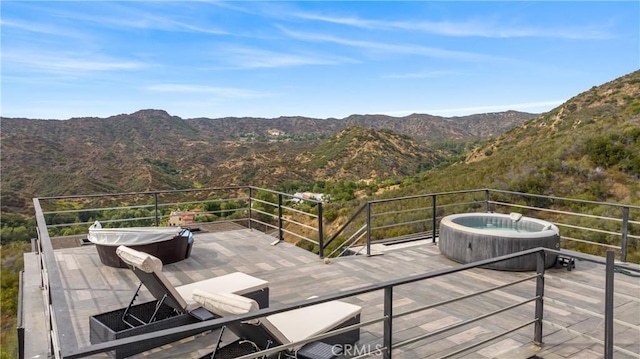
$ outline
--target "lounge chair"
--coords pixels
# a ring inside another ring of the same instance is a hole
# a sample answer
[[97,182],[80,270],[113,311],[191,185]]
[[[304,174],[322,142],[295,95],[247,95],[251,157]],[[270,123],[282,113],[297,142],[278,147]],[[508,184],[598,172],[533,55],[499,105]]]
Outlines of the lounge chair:
[[157,258],[149,254],[132,249],[121,245],[116,251],[117,255],[130,266],[135,275],[139,278],[141,282],[159,302],[163,302],[171,307],[179,313],[189,313],[201,307],[192,298],[192,294],[195,289],[200,289],[205,291],[226,292],[248,297],[256,301],[260,308],[268,307],[269,299],[269,290],[267,281],[240,272],[236,272],[221,276],[207,279],[180,286],[174,287],[168,279],[162,272],[162,262]]
[[[130,336],[217,318],[219,316],[203,308],[191,298],[195,289],[230,292],[240,296],[245,296],[255,301],[260,308],[268,307],[269,301],[269,290],[267,281],[239,272],[229,274],[175,287],[162,272],[162,263],[157,257],[121,245],[116,251],[117,255],[129,266],[141,282],[127,307],[111,312],[99,314],[90,318],[90,337],[91,343],[98,343]],[[180,337],[173,337],[163,338],[162,342],[152,343],[143,347],[139,346],[133,349],[119,350],[110,355],[119,358],[131,355],[187,337],[188,333]],[[136,299],[143,284],[156,300],[152,302],[134,305]]]
[[[242,339],[252,341],[259,350],[280,345],[289,344],[340,328],[356,324],[360,322],[361,307],[341,301],[332,301],[275,314],[246,322],[230,324],[226,327]],[[193,292],[193,299],[210,312],[220,316],[239,315],[257,311],[260,306],[252,299],[229,293],[213,293],[198,289]],[[325,347],[329,346],[329,354],[326,358],[332,358],[340,350],[331,351],[331,344],[354,344],[361,336],[358,328],[323,340]],[[298,345],[287,351],[294,356],[299,355],[313,344],[318,344],[314,342],[307,345]]]

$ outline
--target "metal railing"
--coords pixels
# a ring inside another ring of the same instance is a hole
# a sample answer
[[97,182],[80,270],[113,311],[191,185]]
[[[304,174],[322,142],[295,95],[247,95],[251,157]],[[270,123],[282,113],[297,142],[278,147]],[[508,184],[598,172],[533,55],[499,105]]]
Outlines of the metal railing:
[[38,200],[34,199],[34,209],[36,214],[36,218],[38,237],[35,241],[38,255],[38,265],[41,275],[44,304],[45,317],[46,319],[45,324],[49,339],[49,346],[48,353],[56,358],[63,358],[62,351],[72,351],[78,349],[78,344],[77,339],[71,327],[67,325],[71,320],[66,304],[66,299],[63,290],[62,280],[49,234],[46,226],[46,222]]
[[18,299],[17,318],[16,323],[17,333],[18,349],[18,353],[24,353],[25,337],[25,330],[23,317],[24,289],[24,280],[23,276],[25,271],[20,271],[19,276],[19,282]]
[[[490,212],[507,213],[515,211],[552,222],[561,229],[561,238],[564,248],[601,255],[607,250],[613,249],[617,252],[620,260],[626,263],[630,248],[635,248],[640,236],[640,206],[583,200],[488,189],[469,190],[434,193],[396,198],[372,200],[365,203],[339,228],[325,242],[325,247],[333,246],[331,253],[360,253],[364,246],[367,255],[371,255],[371,245],[375,243],[385,243],[421,239],[430,239],[435,243],[438,233],[438,222],[446,215],[464,212]],[[366,233],[354,240],[355,234],[362,230],[363,225]],[[349,251],[353,246],[361,246],[358,251]],[[640,261],[640,256],[636,255],[635,262]]]
[[[171,218],[171,213],[180,209],[192,212],[196,218],[193,225],[231,222],[266,232],[273,231],[278,239],[306,243],[304,247],[317,253],[321,259],[326,255],[371,254],[371,244],[424,239],[430,239],[435,243],[438,233],[438,223],[444,215],[465,212],[507,212],[515,211],[550,221],[560,228],[564,248],[602,255],[609,249],[616,250],[621,261],[626,262],[629,248],[635,248],[635,244],[640,238],[640,206],[591,201],[489,189],[480,189],[434,193],[396,198],[370,200],[357,209],[350,218],[331,235],[325,234],[324,202],[296,197],[291,194],[250,186],[232,186],[215,188],[78,196],[48,197],[38,199],[43,207],[48,206],[43,211],[51,237],[85,233],[94,220],[98,219],[106,226],[142,226],[167,224]],[[636,255],[636,262],[640,261],[640,255]]]
[[[441,355],[441,359],[455,356],[526,327],[533,326],[533,333],[531,342],[537,345],[543,345],[543,323],[553,323],[544,317],[545,283],[545,256],[550,255],[563,255],[605,266],[605,279],[606,283],[604,295],[605,311],[604,315],[605,327],[602,342],[604,349],[603,358],[613,358],[614,350],[626,353],[630,351],[615,345],[613,333],[614,313],[614,270],[619,269],[640,273],[640,269],[615,263],[614,253],[609,251],[605,260],[596,257],[564,252],[545,248],[537,248],[447,269],[416,275],[406,278],[388,281],[314,299],[307,300],[303,303],[284,306],[277,308],[267,308],[251,313],[230,318],[222,318],[144,334],[65,351],[60,357],[69,359],[80,358],[121,348],[124,349],[156,340],[163,337],[183,334],[186,338],[206,331],[214,330],[236,323],[244,322],[287,311],[336,300],[341,300],[379,291],[383,293],[382,313],[360,323],[334,330],[302,340],[270,348],[240,357],[242,359],[256,358],[277,353],[281,351],[357,329],[365,328],[382,322],[383,330],[382,341],[371,347],[373,351],[362,353],[359,357],[364,357],[380,352],[385,359],[393,358],[393,350],[415,343],[500,314],[533,303],[534,307],[529,319],[525,319],[515,326],[477,342]],[[403,285],[425,281],[427,286],[429,280],[527,255],[535,255],[537,259],[537,268],[536,273],[510,282],[457,297],[426,305],[399,313],[394,313],[394,293]],[[531,280],[535,280],[535,292],[528,298],[484,314],[420,335],[400,340],[394,340],[394,321],[405,316],[435,308],[513,286]]]
[[[431,240],[435,242],[438,220],[448,213],[458,213],[462,211],[511,211],[515,209],[536,214],[568,230],[562,238],[568,242],[584,243],[617,250],[622,261],[627,260],[627,248],[640,237],[632,232],[639,227],[640,206],[623,205],[485,189],[427,194],[416,196],[368,201],[336,232],[325,241],[322,202],[301,199],[308,205],[305,211],[292,203],[291,199],[300,200],[289,194],[248,186],[206,189],[83,196],[50,197],[33,200],[37,226],[38,237],[33,243],[38,255],[49,338],[49,352],[56,358],[78,357],[111,350],[119,346],[135,345],[136,340],[151,340],[160,336],[184,332],[195,329],[205,331],[224,324],[229,320],[218,320],[98,345],[81,349],[71,326],[59,270],[54,253],[50,231],[62,236],[64,228],[80,227],[85,234],[86,228],[102,211],[119,214],[104,221],[108,224],[135,224],[148,223],[157,225],[170,216],[170,210],[180,207],[220,203],[220,209],[213,205],[201,215],[221,214],[225,211],[236,215],[216,222],[245,222],[248,228],[261,227],[277,229],[278,239],[297,238],[315,245],[321,258],[330,245],[347,243],[342,249],[364,241],[367,254],[371,254],[371,244],[383,240],[390,229],[396,229],[399,236],[429,232]],[[384,347],[390,357],[392,348],[399,343],[391,343],[393,288],[400,285],[465,270],[530,253],[558,253],[548,249],[537,249],[520,254],[511,255],[461,266],[447,271],[439,271],[334,295],[292,306],[261,311],[248,319],[332,300],[345,298],[378,290],[384,291],[384,314],[376,321],[385,323]],[[594,232],[596,237],[605,236],[620,238],[619,244],[600,243],[588,239]],[[121,211],[141,211],[139,217],[117,218]],[[594,212],[584,213],[570,209],[577,204],[588,206]],[[580,222],[585,220],[605,223],[599,228],[589,227]],[[604,260],[576,255],[574,257],[602,264]],[[41,204],[54,201],[52,207],[44,211]],[[543,295],[537,292],[531,300],[537,303]],[[227,191],[231,194],[220,197],[211,194]],[[188,196],[188,200],[176,200],[174,196]],[[222,206],[223,203],[241,204],[245,206]],[[533,319],[539,324],[541,319],[537,314]],[[203,199],[193,193],[204,193]],[[347,236],[350,228],[357,228]],[[145,216],[143,210],[153,213]],[[537,282],[542,277],[538,271]],[[373,324],[366,321],[362,326]],[[63,220],[66,215],[72,220]],[[606,346],[611,341],[605,338]],[[112,204],[116,197],[117,205]],[[588,233],[580,238],[582,232]]]
[[49,197],[38,198],[50,237],[59,237],[86,234],[88,227],[97,219],[105,227],[157,226],[164,225],[180,225],[171,219],[189,215],[194,219],[182,226],[197,226],[209,224],[235,223],[250,228],[259,228],[266,232],[274,229],[279,240],[290,238],[293,242],[300,241],[307,242],[318,248],[322,257],[323,239],[322,202],[285,193],[251,186],[233,186],[227,187],[164,191]]
[[[248,225],[250,229],[257,224],[262,225],[265,233],[270,229],[277,230],[277,238],[282,241],[288,236],[294,242],[301,240],[311,244],[319,248],[319,256],[323,256],[322,251],[324,247],[323,220],[322,221],[323,202],[315,200],[302,198],[286,193],[253,187],[249,187],[249,198]],[[308,211],[300,210],[305,204]],[[258,199],[260,193],[266,194],[266,200],[264,195]],[[302,221],[311,222],[315,225],[301,222]],[[262,206],[259,210],[256,205]]]

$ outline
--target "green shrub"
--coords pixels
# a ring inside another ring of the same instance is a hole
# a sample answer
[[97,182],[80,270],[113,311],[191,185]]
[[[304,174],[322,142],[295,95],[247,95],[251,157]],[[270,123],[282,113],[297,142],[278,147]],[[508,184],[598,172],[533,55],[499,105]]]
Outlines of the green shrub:
[[1,285],[0,290],[0,319],[2,324],[1,341],[1,358],[13,358],[17,357],[17,346],[16,323],[18,304],[19,274],[24,266],[23,253],[30,249],[30,244],[22,242],[12,242],[0,246],[0,259],[1,263],[0,268],[0,281]]

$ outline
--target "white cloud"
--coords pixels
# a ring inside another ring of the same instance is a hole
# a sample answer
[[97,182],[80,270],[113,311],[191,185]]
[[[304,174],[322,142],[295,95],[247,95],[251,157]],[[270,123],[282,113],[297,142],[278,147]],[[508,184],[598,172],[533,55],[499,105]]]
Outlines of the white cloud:
[[204,85],[180,84],[157,84],[148,86],[144,89],[156,92],[181,93],[185,93],[212,94],[223,97],[230,98],[241,98],[245,99],[252,98],[258,98],[270,96],[270,94],[256,91],[238,88],[208,86]]
[[398,74],[398,73],[381,76],[384,78],[395,79],[408,79],[431,78],[438,78],[451,75],[458,75],[461,73],[453,71],[440,70],[438,71],[424,71],[409,73],[402,73]]
[[299,54],[279,52],[251,48],[241,47],[229,47],[221,50],[224,54],[221,58],[225,61],[231,64],[233,68],[273,68],[288,67],[310,65],[333,65],[345,63],[355,63],[355,60],[343,57],[329,56],[329,57],[316,54]]
[[425,32],[444,36],[463,37],[510,38],[532,37],[549,38],[578,39],[608,39],[612,37],[609,33],[603,30],[598,26],[537,28],[524,25],[503,25],[501,21],[476,20],[458,21],[394,21],[372,20],[355,17],[335,17],[309,13],[296,13],[295,16],[302,19],[311,20],[368,29],[389,29]]
[[12,29],[40,34],[49,36],[53,35],[76,38],[81,38],[85,35],[76,31],[72,31],[49,24],[39,23],[9,19],[0,19],[0,26],[2,26],[3,30]]
[[48,11],[50,17],[70,20],[72,24],[85,23],[90,23],[96,26],[96,28],[115,28],[119,30],[126,29],[143,29],[167,31],[177,31],[203,33],[215,35],[224,35],[229,33],[225,30],[217,28],[208,24],[198,24],[193,17],[186,21],[177,20],[178,10],[174,13],[165,6],[163,9],[170,15],[159,14],[151,9],[143,10],[138,7],[132,6],[126,2],[116,2],[100,1],[101,8],[96,12],[62,10],[53,8],[48,8],[43,11]]
[[50,73],[63,74],[72,74],[79,72],[136,70],[151,66],[149,64],[133,60],[120,59],[95,55],[62,53],[56,54],[37,51],[14,51],[10,52],[4,51],[2,54],[2,58],[4,70],[15,71],[21,72],[27,70],[32,70]]
[[306,33],[289,30],[283,27],[280,27],[284,33],[293,38],[300,40],[316,42],[325,42],[364,49],[379,52],[394,54],[407,54],[438,58],[443,58],[465,60],[481,60],[488,61],[507,60],[494,56],[469,52],[449,50],[438,48],[419,45],[403,44],[390,44],[378,42],[355,40],[351,40],[344,37],[340,37],[329,35],[316,34]]

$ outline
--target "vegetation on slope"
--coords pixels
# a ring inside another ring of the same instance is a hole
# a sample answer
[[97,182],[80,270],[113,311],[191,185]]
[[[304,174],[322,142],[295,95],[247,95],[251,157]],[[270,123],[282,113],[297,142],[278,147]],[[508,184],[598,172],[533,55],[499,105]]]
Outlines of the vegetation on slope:
[[309,151],[297,156],[295,160],[309,172],[314,173],[312,178],[325,179],[334,179],[369,182],[373,180],[398,179],[411,175],[432,167],[439,162],[443,160],[446,156],[420,144],[407,135],[403,135],[387,130],[378,130],[357,126],[346,129]]
[[23,253],[29,250],[29,244],[22,242],[12,242],[12,243],[0,245],[0,274],[1,278],[0,297],[0,321],[1,325],[0,340],[0,359],[16,358],[17,352],[17,340],[16,321],[18,306],[19,274],[24,266],[23,261]]
[[468,164],[478,162],[484,172],[501,169],[499,177],[491,176],[487,178],[487,184],[498,188],[543,194],[552,194],[577,198],[628,203],[639,203],[640,157],[640,70],[601,86],[595,87],[571,99],[564,104],[544,115],[500,136],[497,140],[476,149],[467,159]]
[[[557,108],[474,149],[464,160],[442,169],[434,170],[404,180],[401,188],[384,193],[384,197],[397,197],[415,194],[477,188],[487,188],[613,203],[640,205],[640,70],[605,84],[591,89],[573,98]],[[584,204],[574,206],[570,209],[587,215],[621,217],[621,212],[606,213],[602,207]],[[591,241],[619,245],[619,239],[596,232],[579,237]],[[630,240],[627,259],[632,262],[640,262],[640,241]],[[604,249],[581,244],[571,244],[571,248],[601,255]],[[597,220],[593,218],[581,218],[572,224],[588,227],[593,225]],[[638,227],[631,224],[628,230],[633,234],[638,234]],[[611,231],[620,231],[619,225],[612,224]]]
[[341,180],[358,180],[347,171],[343,171],[348,178],[318,178],[312,169],[301,169],[294,157],[308,148],[315,148],[324,140],[353,124],[379,129],[389,128],[425,143],[443,139],[474,140],[481,139],[517,126],[534,115],[514,111],[453,118],[445,118],[426,115],[413,115],[403,118],[384,116],[352,116],[347,119],[313,119],[298,117],[285,117],[274,119],[200,119],[184,120],[160,110],[144,110],[128,115],[119,115],[108,118],[77,118],[64,121],[2,118],[1,147],[2,195],[12,199],[4,210],[29,214],[30,197],[94,193],[108,193],[253,183],[269,187],[285,181],[299,180],[309,182],[320,179]]
[[[5,240],[23,240],[33,237],[33,225],[23,216],[6,216],[8,212],[30,213],[30,197],[77,193],[122,192],[222,185],[247,184],[293,191],[305,188],[312,190],[340,194],[333,199],[346,201],[327,208],[325,214],[337,223],[351,214],[364,197],[395,197],[414,194],[486,187],[520,192],[639,205],[640,198],[640,70],[605,84],[588,90],[555,109],[478,146],[462,159],[469,144],[482,139],[477,133],[492,134],[492,129],[476,129],[475,135],[469,135],[450,119],[437,129],[450,135],[429,150],[407,136],[386,130],[376,131],[360,127],[349,128],[324,142],[319,140],[325,133],[298,141],[286,141],[278,137],[261,136],[264,142],[249,142],[250,136],[238,136],[236,141],[222,142],[206,135],[207,119],[192,120],[193,124],[162,112],[145,112],[106,119],[79,119],[67,122],[3,119],[2,155],[3,326],[5,312],[4,285],[11,287],[11,276],[4,277]],[[377,120],[390,126],[417,129],[420,122],[410,116],[396,123],[383,116]],[[274,123],[243,121],[258,127],[240,128],[240,133],[255,133],[255,128],[272,128]],[[640,244],[637,240],[630,249],[628,261],[640,262]],[[602,215],[597,207],[586,205],[571,209],[587,214]],[[333,122],[321,123],[295,117],[295,123],[322,127]],[[351,125],[359,125],[360,117],[344,119]],[[589,239],[606,243],[606,238],[597,236]],[[443,157],[443,149],[456,157]],[[364,188],[359,180],[371,180]],[[386,186],[388,190],[381,194],[376,190]],[[588,227],[590,218],[579,223]],[[291,124],[290,120],[282,119],[282,123]],[[82,128],[81,136],[74,127]],[[432,166],[436,168],[416,174]]]

